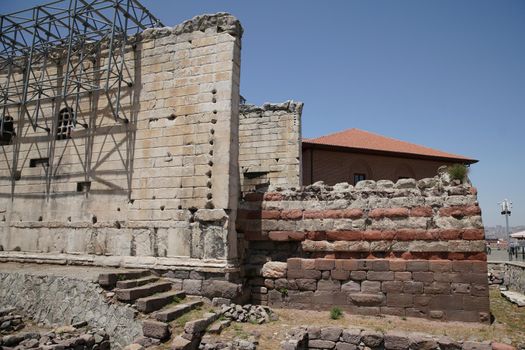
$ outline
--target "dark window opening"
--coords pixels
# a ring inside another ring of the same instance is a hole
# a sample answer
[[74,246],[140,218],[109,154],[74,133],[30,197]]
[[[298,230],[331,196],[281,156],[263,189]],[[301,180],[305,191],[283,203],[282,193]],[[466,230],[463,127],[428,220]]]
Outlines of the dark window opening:
[[78,182],[77,185],[77,192],[89,192],[91,186],[91,182],[90,181],[87,181],[83,182]]
[[366,180],[366,175],[362,173],[354,173],[354,185],[355,185],[359,182],[365,180]]
[[59,113],[58,118],[56,130],[56,140],[68,139],[71,138],[71,132],[73,127],[74,119],[74,113],[71,107],[66,107],[61,109]]
[[399,175],[398,180],[403,179],[409,179],[409,177],[407,176],[400,176]]
[[13,118],[9,116],[5,115],[1,121],[0,119],[0,123],[3,123],[0,136],[0,145],[10,145],[12,141],[13,136],[15,135],[14,130]]
[[38,166],[38,165],[42,165],[47,166],[49,163],[49,158],[36,158],[34,159],[30,159],[29,167],[32,168],[34,168]]

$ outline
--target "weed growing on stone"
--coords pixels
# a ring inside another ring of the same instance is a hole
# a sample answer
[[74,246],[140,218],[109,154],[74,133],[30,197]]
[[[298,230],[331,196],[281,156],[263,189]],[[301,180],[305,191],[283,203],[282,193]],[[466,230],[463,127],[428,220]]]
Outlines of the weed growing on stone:
[[333,307],[330,311],[330,317],[331,319],[336,320],[340,319],[343,315],[343,314],[342,310],[338,307]]
[[447,172],[452,180],[459,180],[463,182],[468,174],[469,170],[470,169],[466,166],[462,164],[455,164],[447,168]]
[[288,296],[288,289],[283,287],[284,288],[279,288],[278,291],[282,294],[280,295],[284,297]]

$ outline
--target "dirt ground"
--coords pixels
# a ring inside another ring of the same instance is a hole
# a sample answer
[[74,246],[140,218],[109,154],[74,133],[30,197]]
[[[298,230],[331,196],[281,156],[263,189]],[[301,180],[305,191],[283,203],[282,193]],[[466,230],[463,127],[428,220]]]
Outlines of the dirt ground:
[[336,326],[384,331],[392,330],[412,332],[419,332],[439,336],[444,335],[456,340],[469,340],[476,341],[495,340],[516,345],[525,344],[525,308],[519,308],[502,298],[498,289],[494,287],[491,291],[491,309],[496,321],[489,325],[459,322],[445,322],[426,320],[418,318],[389,316],[365,316],[343,313],[343,317],[338,320],[331,320],[328,312],[281,309],[273,309],[279,315],[279,320],[262,326],[245,323],[234,323],[224,331],[221,337],[225,339],[240,338],[247,339],[254,335],[259,335],[259,344],[258,349],[265,350],[274,350],[280,348],[280,342],[284,339],[287,332],[291,328],[303,325]]

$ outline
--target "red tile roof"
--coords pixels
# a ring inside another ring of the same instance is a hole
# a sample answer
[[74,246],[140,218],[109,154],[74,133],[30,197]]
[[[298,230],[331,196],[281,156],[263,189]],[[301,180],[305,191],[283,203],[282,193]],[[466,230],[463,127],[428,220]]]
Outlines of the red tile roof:
[[368,150],[383,153],[392,153],[417,156],[428,158],[432,158],[447,159],[452,161],[456,160],[460,162],[471,163],[478,162],[476,160],[459,155],[445,152],[403,141],[391,138],[354,128],[312,139],[304,139],[303,142],[307,147],[310,144],[339,147],[363,150]]

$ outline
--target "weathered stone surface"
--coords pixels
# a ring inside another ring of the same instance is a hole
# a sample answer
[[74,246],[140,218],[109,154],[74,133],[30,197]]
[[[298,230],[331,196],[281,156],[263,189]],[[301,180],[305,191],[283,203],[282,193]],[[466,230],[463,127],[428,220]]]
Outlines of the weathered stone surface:
[[262,271],[262,276],[266,278],[281,278],[286,277],[287,265],[285,262],[267,262],[267,263],[263,265]]
[[359,306],[378,306],[382,304],[384,300],[384,295],[380,294],[357,293],[356,293],[354,294],[349,294],[349,299],[355,304]]
[[326,327],[321,330],[321,339],[330,341],[337,342],[342,334],[342,329],[339,327]]
[[163,340],[169,337],[170,333],[169,329],[169,325],[167,323],[150,320],[144,320],[143,323],[143,336],[150,337]]
[[233,283],[227,281],[217,280],[206,280],[202,282],[202,294],[209,298],[216,297],[220,297],[230,299],[234,299],[240,295],[241,291],[241,285]]
[[403,350],[409,348],[410,342],[409,335],[405,333],[401,332],[392,331],[384,334],[384,345],[385,349],[390,350]]
[[383,342],[383,337],[382,333],[371,331],[363,331],[361,335],[361,339],[364,344],[372,348],[380,346]]
[[316,339],[317,340],[310,340],[308,343],[309,348],[318,349],[334,349],[336,344],[336,343],[332,341]]

